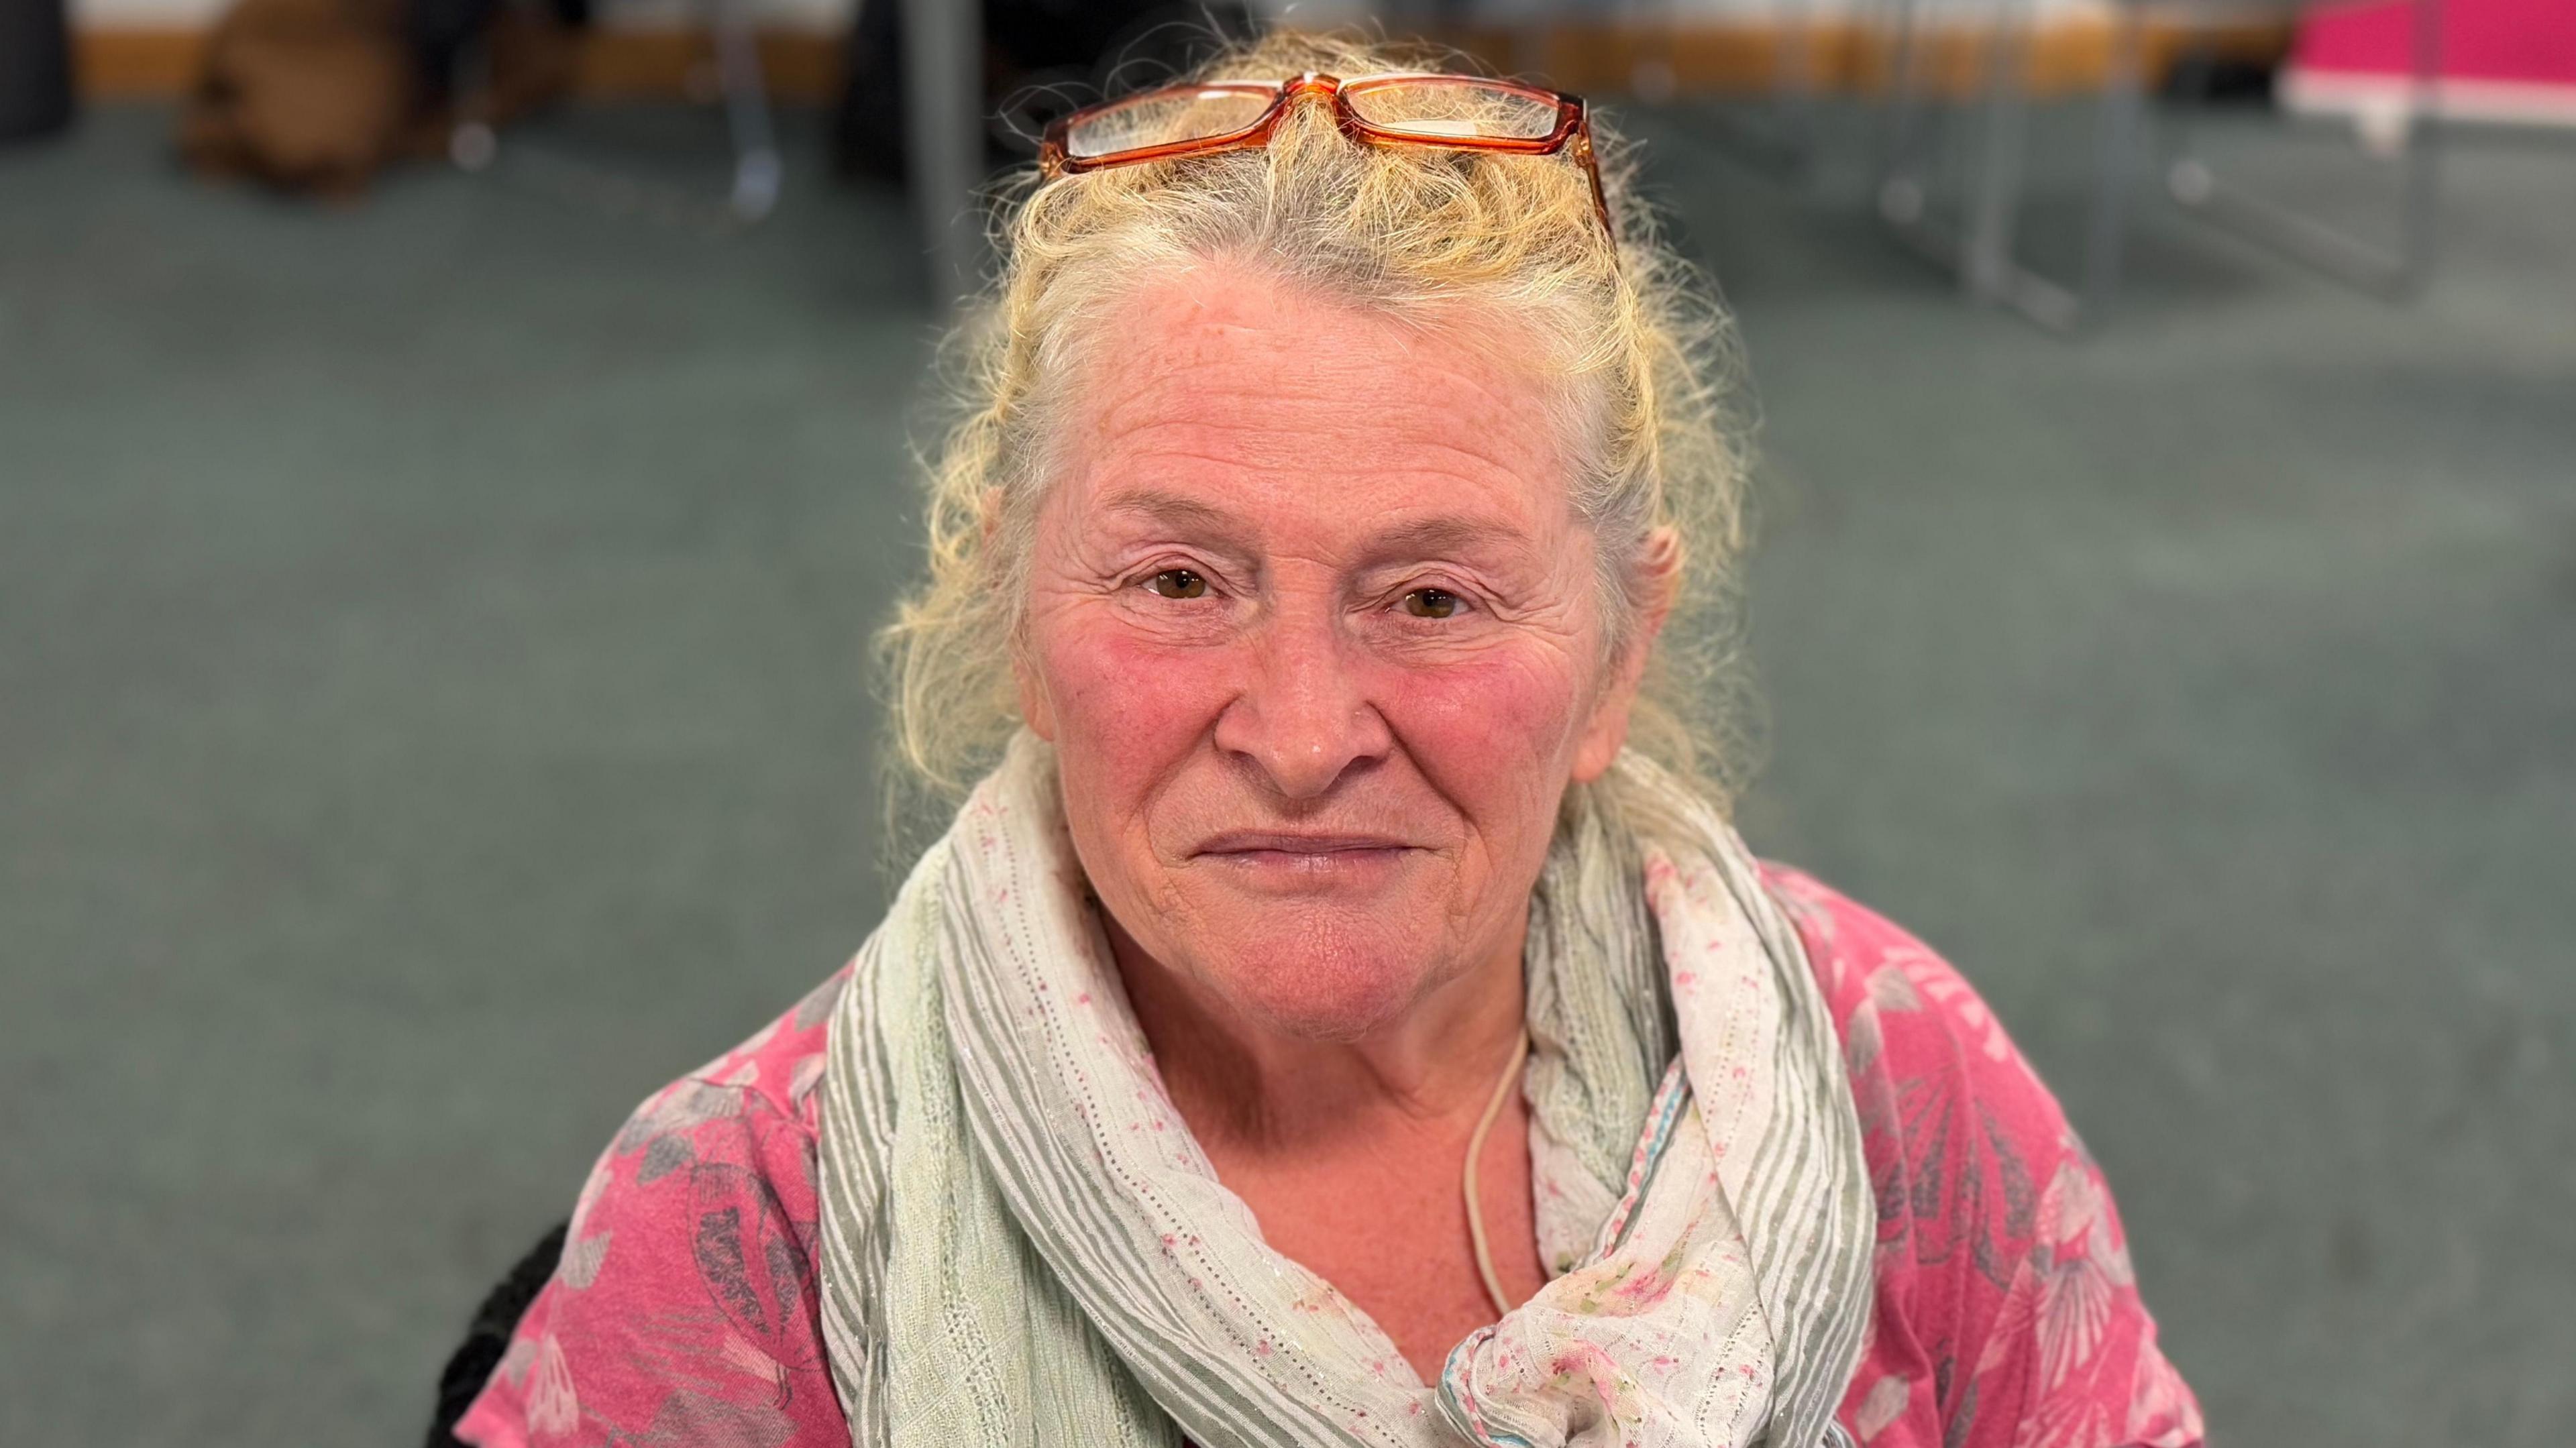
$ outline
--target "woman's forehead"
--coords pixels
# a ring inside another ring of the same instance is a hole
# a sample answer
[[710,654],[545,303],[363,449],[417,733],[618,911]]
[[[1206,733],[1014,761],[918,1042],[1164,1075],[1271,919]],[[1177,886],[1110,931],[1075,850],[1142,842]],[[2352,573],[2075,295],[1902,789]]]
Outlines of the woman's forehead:
[[1270,505],[1258,492],[1212,502],[1184,493],[1139,486],[1100,493],[1082,522],[1095,539],[1113,544],[1130,538],[1180,541],[1243,557],[1281,551],[1329,553],[1337,563],[1362,567],[1438,557],[1510,568],[1545,561],[1567,549],[1547,518],[1531,518],[1485,499],[1459,499],[1454,506],[1390,507],[1356,498],[1311,497],[1293,510]]
[[1554,393],[1534,366],[1457,327],[1423,327],[1281,285],[1250,269],[1210,267],[1140,289],[1105,322],[1069,399],[1072,428],[1060,478],[1075,512],[1207,527],[1323,513],[1376,515],[1468,531],[1546,531],[1570,516]]

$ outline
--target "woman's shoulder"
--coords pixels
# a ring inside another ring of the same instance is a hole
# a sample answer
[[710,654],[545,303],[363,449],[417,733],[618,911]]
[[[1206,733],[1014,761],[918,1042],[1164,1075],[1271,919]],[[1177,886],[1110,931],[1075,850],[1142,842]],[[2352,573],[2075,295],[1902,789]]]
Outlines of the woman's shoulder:
[[1974,1448],[2181,1448],[2201,1441],[2201,1417],[2190,1391],[2156,1347],[2156,1327],[2140,1298],[2116,1207],[2102,1175],[2055,1098],[1960,971],[1907,931],[1809,875],[1766,864],[1764,879],[1797,928],[1833,1014],[1854,1094],[1879,1221],[1872,1335],[1840,1416],[1869,1448],[1972,1444]]
[[811,1138],[820,1119],[816,1093],[823,1075],[829,1021],[856,968],[856,961],[842,966],[753,1036],[678,1080],[646,1102],[638,1114],[639,1121],[652,1114],[658,1102],[708,1091],[740,1093],[745,1109],[755,1106],[794,1124]]
[[821,1338],[816,1270],[818,1098],[829,1020],[852,971],[846,966],[750,1039],[648,1096],[601,1153],[576,1202],[555,1275],[523,1315],[504,1359],[456,1427],[461,1440],[491,1448],[516,1448],[538,1437],[577,1445],[635,1440],[808,1445],[847,1445]]
[[2063,1129],[2056,1101],[2019,1053],[1999,1019],[1958,969],[1902,926],[1801,870],[1765,862],[1763,878],[1797,930],[1825,994],[1854,1079],[1881,1076],[1922,1079],[1974,1097],[2010,1120],[2043,1131]]
[[1802,871],[1766,864],[1765,880],[1800,934],[1841,1042],[1878,1201],[1882,1261],[1899,1254],[1913,1265],[1976,1263],[2001,1286],[2012,1250],[2034,1232],[2037,1197],[2060,1161],[2080,1152],[2080,1145],[2054,1096],[2022,1055],[1993,1011],[1957,969],[1901,926]]

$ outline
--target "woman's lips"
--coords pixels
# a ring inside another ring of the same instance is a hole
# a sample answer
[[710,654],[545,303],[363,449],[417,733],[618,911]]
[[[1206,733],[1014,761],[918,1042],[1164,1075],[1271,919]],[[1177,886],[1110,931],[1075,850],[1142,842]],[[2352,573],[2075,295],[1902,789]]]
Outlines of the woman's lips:
[[1380,835],[1355,833],[1308,833],[1273,831],[1230,831],[1213,836],[1198,847],[1198,854],[1275,853],[1319,855],[1409,848],[1403,840]]
[[1353,834],[1305,834],[1274,832],[1228,832],[1203,843],[1195,853],[1201,859],[1278,886],[1363,885],[1384,877],[1417,849],[1404,841],[1385,836]]

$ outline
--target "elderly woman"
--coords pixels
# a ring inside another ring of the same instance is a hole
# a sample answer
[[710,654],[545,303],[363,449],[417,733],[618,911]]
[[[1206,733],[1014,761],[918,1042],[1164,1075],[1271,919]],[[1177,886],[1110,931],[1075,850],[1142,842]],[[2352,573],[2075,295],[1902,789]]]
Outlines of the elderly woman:
[[1220,62],[1206,81],[1074,117],[1010,221],[1001,281],[969,339],[972,399],[930,482],[930,578],[890,632],[897,739],[916,777],[964,796],[856,961],[765,1032],[651,1099],[603,1156],[578,1200],[561,1263],[459,1431],[481,1445],[1749,1445],[2186,1445],[2201,1434],[2193,1397],[2157,1351],[2105,1186],[2055,1104],[1965,982],[1917,942],[1808,877],[1755,861],[1726,823],[1711,681],[1676,644],[1721,638],[1739,542],[1739,465],[1712,393],[1720,327],[1595,151],[1581,103],[1528,88],[1399,70],[1383,51],[1274,38]]

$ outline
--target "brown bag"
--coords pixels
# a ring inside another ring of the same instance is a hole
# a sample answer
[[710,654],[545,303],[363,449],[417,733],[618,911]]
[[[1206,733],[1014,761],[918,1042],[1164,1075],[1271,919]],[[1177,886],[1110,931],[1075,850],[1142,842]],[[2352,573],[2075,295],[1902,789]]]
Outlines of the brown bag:
[[179,119],[179,150],[190,164],[209,173],[248,176],[286,189],[346,197],[361,192],[379,169],[400,158],[443,155],[454,121],[466,114],[498,126],[558,97],[569,87],[574,57],[573,33],[551,18],[505,6],[488,31],[490,90],[450,106],[428,102],[404,30],[402,0],[237,0],[210,37],[202,74]]

